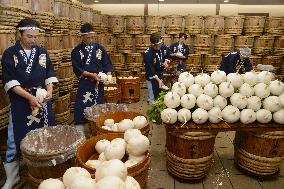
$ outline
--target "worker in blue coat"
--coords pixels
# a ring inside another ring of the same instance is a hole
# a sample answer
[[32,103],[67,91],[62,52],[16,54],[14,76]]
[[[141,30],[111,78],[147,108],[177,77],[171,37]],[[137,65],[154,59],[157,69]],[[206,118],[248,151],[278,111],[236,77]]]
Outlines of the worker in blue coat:
[[72,50],[71,57],[72,62],[73,70],[79,81],[77,93],[75,102],[74,115],[74,119],[77,129],[85,133],[85,126],[86,120],[84,116],[84,112],[85,108],[98,104],[104,103],[104,83],[102,75],[107,75],[107,80],[111,80],[111,73],[113,70],[112,63],[106,51],[103,46],[99,44],[94,42],[95,33],[92,25],[88,23],[82,25],[80,30],[82,37],[82,42]]
[[[10,99],[11,105],[9,116],[7,148],[6,156],[4,166],[7,178],[5,183],[2,189],[11,189],[20,180],[19,171],[20,143],[27,133],[37,128],[46,127],[55,125],[55,118],[51,102],[53,87],[53,83],[58,82],[53,66],[48,55],[47,50],[37,45],[36,44],[36,39],[39,34],[40,23],[32,19],[28,18],[20,21],[17,27],[19,34],[19,40],[12,46],[5,50],[2,57],[3,81],[5,91],[8,93]],[[43,91],[44,88],[46,92],[44,99],[37,98],[37,91]]]
[[145,76],[147,81],[148,95],[149,96],[148,101],[149,104],[152,104],[157,97],[158,97],[160,92],[165,88],[164,82],[163,81],[164,77],[163,75],[164,69],[168,67],[168,60],[166,60],[166,50],[167,50],[164,46],[161,50],[162,44],[162,39],[160,33],[156,32],[156,33],[151,34],[150,39],[151,46],[145,51],[144,60],[145,72],[146,70]]
[[226,74],[239,72],[238,73],[250,72],[253,68],[249,58],[251,55],[251,49],[247,47],[243,47],[245,48],[239,48],[241,49],[237,52],[233,52],[228,54],[223,60],[221,64],[221,70],[225,72]]
[[172,44],[169,49],[170,58],[172,62],[176,61],[178,62],[177,67],[178,75],[181,73],[186,71],[186,66],[185,62],[188,58],[189,54],[189,46],[185,43],[187,39],[187,35],[186,34],[181,32],[180,34],[179,32],[179,41],[175,43]]

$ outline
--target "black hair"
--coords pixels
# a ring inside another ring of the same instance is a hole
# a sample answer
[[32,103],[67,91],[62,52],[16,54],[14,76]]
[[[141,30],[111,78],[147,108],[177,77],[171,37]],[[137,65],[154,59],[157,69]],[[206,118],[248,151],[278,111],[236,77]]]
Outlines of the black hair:
[[187,35],[186,34],[181,32],[180,34],[179,32],[179,38],[180,38],[184,37],[185,41],[187,39]]
[[160,33],[158,32],[154,32],[156,33],[152,33],[150,37],[150,42],[153,44],[159,43],[162,38]]
[[89,23],[86,23],[82,25],[80,31],[82,33],[86,33],[95,31],[94,30],[94,29],[93,25]]
[[[29,18],[25,18],[21,20],[16,27],[16,28],[25,27],[35,27],[40,28],[40,23],[37,21],[33,19]],[[22,34],[24,30],[23,30],[18,31]]]

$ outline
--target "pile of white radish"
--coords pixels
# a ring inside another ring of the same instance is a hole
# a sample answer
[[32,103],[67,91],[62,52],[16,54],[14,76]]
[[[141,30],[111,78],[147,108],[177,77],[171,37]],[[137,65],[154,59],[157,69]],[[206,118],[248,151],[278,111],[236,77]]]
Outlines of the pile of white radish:
[[47,179],[41,182],[38,189],[141,189],[139,184],[132,176],[127,176],[128,172],[127,173],[127,168],[123,162],[114,158],[113,160],[103,162],[101,166],[96,170],[95,177],[97,179],[92,179],[90,173],[86,169],[79,167],[72,167],[66,170],[63,176],[63,181],[53,178]]
[[140,129],[148,125],[148,121],[147,121],[146,117],[142,116],[136,116],[133,120],[129,119],[124,119],[119,122],[120,123],[115,123],[113,119],[106,119],[104,122],[104,126],[102,126],[103,129],[111,131],[120,132],[124,132],[128,130],[129,129]]
[[217,70],[212,73],[211,76],[205,73],[202,73],[195,77],[188,72],[181,73],[179,77],[178,82],[174,83],[172,89],[164,96],[164,104],[168,107],[161,112],[161,118],[164,123],[169,124],[173,124],[178,121],[184,123],[184,124],[190,120],[198,124],[202,124],[208,121],[214,123],[218,123],[221,121],[225,121],[229,123],[234,123],[239,121],[245,124],[249,124],[256,121],[260,123],[268,123],[273,121],[279,124],[284,124],[284,83],[277,80],[273,80],[273,74],[267,71],[263,71],[259,73],[253,72],[247,72],[244,74],[233,73],[226,75],[224,71]]

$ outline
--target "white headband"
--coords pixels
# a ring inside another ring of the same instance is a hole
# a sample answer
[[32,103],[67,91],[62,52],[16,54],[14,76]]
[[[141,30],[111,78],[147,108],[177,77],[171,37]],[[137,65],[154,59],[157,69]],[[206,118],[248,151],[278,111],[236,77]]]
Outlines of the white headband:
[[21,31],[28,30],[39,30],[40,28],[33,26],[29,26],[25,27],[20,27],[17,29]]
[[92,32],[80,33],[82,35],[94,34],[96,32],[90,31]]

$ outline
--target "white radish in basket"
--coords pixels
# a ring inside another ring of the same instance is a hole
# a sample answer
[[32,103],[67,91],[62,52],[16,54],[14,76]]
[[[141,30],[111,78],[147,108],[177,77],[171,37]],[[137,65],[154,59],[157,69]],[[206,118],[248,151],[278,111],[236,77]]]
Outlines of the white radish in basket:
[[280,81],[276,80],[275,80],[271,82],[269,86],[271,94],[274,95],[278,96],[279,95],[283,94],[284,92],[284,83]]
[[252,72],[245,72],[247,73],[243,74],[243,77],[244,83],[250,84],[248,85],[253,86],[258,83],[258,76],[255,72],[251,71]]
[[195,77],[195,83],[201,85],[199,86],[203,87],[209,83],[211,79],[211,78],[208,74],[204,73],[202,73],[198,75]]
[[138,162],[136,160],[132,159],[129,159],[124,163],[127,168],[131,167],[137,164]]
[[230,98],[230,100],[231,104],[239,109],[244,109],[247,105],[247,98],[243,95],[240,93],[234,93]]
[[214,107],[219,107],[222,111],[223,108],[227,106],[227,102],[226,98],[222,97],[221,95],[217,95],[214,99],[213,101]]
[[280,124],[284,124],[284,109],[280,109],[279,111],[273,113],[273,119],[276,123]]
[[240,117],[240,112],[238,108],[231,105],[229,105],[225,107],[222,111],[222,116],[225,121],[229,123],[234,123],[238,121]]
[[167,108],[165,109],[161,112],[161,116],[162,122],[166,123],[167,124],[174,124],[177,120],[177,111],[174,109]]
[[169,108],[173,108],[173,109],[178,107],[180,104],[180,96],[175,92],[169,92],[165,95],[164,100],[164,104]]
[[191,85],[188,89],[188,93],[192,94],[196,97],[200,96],[204,92],[202,87],[200,87],[202,86],[198,84],[195,84]]
[[187,108],[183,108],[179,110],[178,113],[178,120],[183,123],[185,124],[187,122],[191,119],[191,114],[190,110],[186,109]]
[[73,181],[76,177],[78,177],[82,176],[87,178],[91,178],[91,176],[89,172],[85,169],[80,167],[72,167],[68,169],[67,169],[64,174],[63,177],[63,182],[66,187],[66,188],[70,188]]
[[112,119],[107,119],[104,121],[104,125],[107,126],[112,127],[110,126],[114,125],[114,120]]
[[241,75],[237,73],[231,73],[227,75],[227,82],[230,82],[234,88],[239,88],[243,83],[243,79]]
[[146,154],[145,156],[144,154],[140,156],[136,156],[131,154],[130,153],[128,159],[131,160],[133,160],[137,162],[137,163],[142,161],[146,158]]
[[99,168],[96,170],[95,175],[96,181],[98,182],[105,177],[110,176],[115,176],[119,178],[124,181],[126,179],[127,175],[127,168],[123,162],[121,160],[113,159],[114,160],[104,161]]
[[103,178],[98,181],[95,187],[95,189],[126,189],[126,184],[125,186],[124,180],[121,179],[115,176],[107,176]]
[[94,169],[97,169],[102,163],[102,161],[98,160],[88,160],[85,164],[90,167]]
[[268,85],[272,80],[273,78],[273,74],[271,72],[265,71],[260,71],[262,72],[258,73],[258,82],[260,82],[264,83]]
[[102,161],[106,161],[105,155],[103,151],[102,154],[101,152],[98,158],[98,160]]
[[186,92],[186,86],[181,82],[175,82],[172,87],[171,91],[174,92],[176,92],[180,97],[183,96]]
[[96,183],[94,179],[90,178],[82,177],[84,176],[81,176],[77,177],[73,180],[71,185],[69,189],[94,189],[96,187]]
[[137,116],[133,119],[134,127],[134,128],[139,129],[144,128],[148,123],[148,122],[145,116]]
[[272,120],[272,113],[269,111],[265,109],[261,109],[257,111],[256,114],[256,118],[259,123],[265,123],[263,124],[268,123]]
[[247,108],[250,109],[255,110],[253,111],[258,111],[261,107],[262,103],[260,98],[256,96],[252,96],[248,98],[247,101]]
[[219,94],[225,98],[227,98],[234,94],[234,87],[228,82],[222,82],[219,86]]
[[269,86],[264,83],[259,83],[254,86],[254,91],[255,95],[262,99],[268,97],[270,94],[270,90]]
[[204,94],[205,94],[213,98],[218,95],[218,89],[217,85],[212,83],[211,81],[209,84],[207,84],[204,88]]
[[205,123],[208,119],[208,112],[205,110],[201,108],[199,108],[195,110],[192,114],[192,119],[195,123],[200,124],[201,124]]
[[196,97],[192,94],[186,94],[182,96],[181,99],[181,106],[184,108],[188,109],[192,109],[195,105],[196,101]]
[[118,131],[120,131],[125,132],[126,130],[134,128],[134,124],[132,120],[130,119],[122,119],[124,120],[120,121],[117,127],[118,127]]
[[197,99],[196,103],[198,107],[203,108],[201,109],[209,110],[213,108],[213,100],[210,96],[203,94],[201,94]]
[[150,144],[149,140],[146,136],[142,135],[141,135],[134,138],[132,138],[128,141],[127,146],[127,153],[135,156],[139,156],[143,155],[148,151]]
[[253,86],[252,88],[249,84],[245,83],[244,84],[243,83],[239,89],[239,93],[240,93],[246,96],[247,97],[249,97],[253,95],[254,93],[254,91]]
[[141,189],[140,185],[133,177],[129,176],[128,175],[125,182],[126,188],[127,189]]
[[47,179],[41,182],[38,188],[39,189],[65,189],[65,187],[63,183],[63,182],[58,179],[48,178],[50,179]]
[[224,71],[218,70],[216,71],[214,71],[211,75],[211,82],[212,80],[215,84],[219,84],[226,81],[227,77],[226,79],[226,73]]
[[249,124],[254,122],[255,120],[256,122],[256,113],[251,109],[243,109],[241,112],[240,117],[240,121],[244,124]]
[[208,112],[209,121],[212,123],[219,123],[222,119],[222,112],[220,108],[218,107],[214,107],[209,111]]
[[124,141],[124,143],[123,143],[118,140],[112,140],[110,144],[111,145],[109,145],[105,148],[104,153],[106,160],[118,159],[120,160],[124,157],[126,148],[126,144],[123,138],[122,140]]
[[95,147],[96,151],[100,154],[103,152],[104,152],[105,149],[110,143],[111,142],[106,139],[101,139],[103,140],[99,140],[96,144]]
[[187,88],[193,84],[194,84],[194,76],[188,72],[184,72],[180,74],[178,80],[178,81],[183,83],[185,86]]
[[131,138],[136,137],[142,135],[141,131],[138,129],[131,129],[127,130],[124,134],[124,139],[127,143]]
[[281,108],[281,103],[279,97],[275,96],[271,96],[267,97],[265,100],[264,98],[263,104],[263,108],[269,110],[271,112],[275,112],[280,110]]

